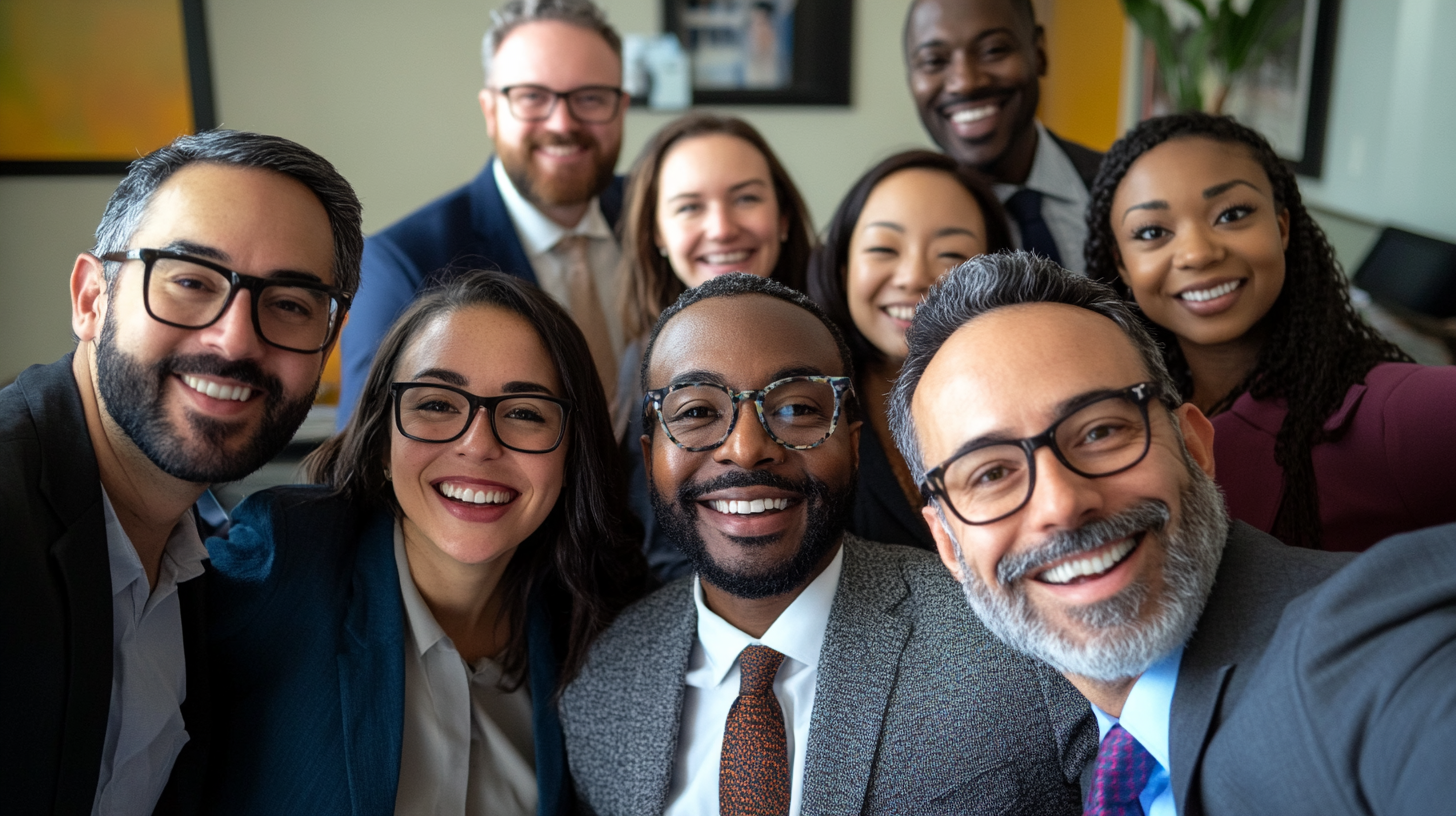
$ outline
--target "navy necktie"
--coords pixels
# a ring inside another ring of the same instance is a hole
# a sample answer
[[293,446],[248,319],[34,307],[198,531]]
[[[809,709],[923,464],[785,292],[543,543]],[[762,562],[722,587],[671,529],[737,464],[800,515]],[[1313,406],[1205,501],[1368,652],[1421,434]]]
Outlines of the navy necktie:
[[1042,194],[1029,188],[1022,188],[1009,198],[1004,205],[1007,212],[1016,222],[1020,232],[1022,249],[1038,254],[1062,266],[1062,259],[1049,227],[1043,217],[1041,212]]

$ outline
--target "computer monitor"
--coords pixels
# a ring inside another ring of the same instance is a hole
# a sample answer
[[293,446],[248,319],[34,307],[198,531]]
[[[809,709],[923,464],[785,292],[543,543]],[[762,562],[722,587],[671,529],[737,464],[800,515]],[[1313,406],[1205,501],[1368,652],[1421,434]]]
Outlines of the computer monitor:
[[1440,319],[1456,317],[1456,244],[1386,226],[1354,276],[1355,285],[1369,293],[1376,303]]

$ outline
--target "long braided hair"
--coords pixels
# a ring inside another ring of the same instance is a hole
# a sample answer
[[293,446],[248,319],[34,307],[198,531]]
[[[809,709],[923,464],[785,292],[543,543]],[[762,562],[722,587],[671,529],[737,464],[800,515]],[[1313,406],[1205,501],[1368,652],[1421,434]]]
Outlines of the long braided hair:
[[[1284,287],[1261,323],[1266,335],[1253,368],[1243,381],[1215,404],[1209,414],[1221,413],[1246,391],[1257,400],[1284,399],[1288,412],[1275,440],[1275,460],[1284,472],[1284,489],[1271,533],[1288,544],[1316,548],[1322,543],[1319,501],[1311,452],[1314,446],[1332,437],[1322,429],[1328,417],[1340,407],[1350,387],[1363,382],[1368,371],[1380,362],[1412,360],[1361,320],[1350,302],[1346,278],[1324,234],[1304,208],[1295,176],[1260,134],[1229,117],[1195,113],[1182,113],[1144,121],[1113,145],[1104,158],[1092,188],[1084,253],[1089,277],[1112,285],[1128,300],[1134,299],[1118,273],[1119,255],[1111,221],[1112,202],[1118,186],[1132,164],[1147,151],[1170,139],[1197,137],[1244,146],[1270,179],[1276,207],[1289,212],[1290,239],[1284,257],[1286,266]],[[1192,376],[1177,339],[1170,331],[1148,321],[1186,398],[1192,395]]]

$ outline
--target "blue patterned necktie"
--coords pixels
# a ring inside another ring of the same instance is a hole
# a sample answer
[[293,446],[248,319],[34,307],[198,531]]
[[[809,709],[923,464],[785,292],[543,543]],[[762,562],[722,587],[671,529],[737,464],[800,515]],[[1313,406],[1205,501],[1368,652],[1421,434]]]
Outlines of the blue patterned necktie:
[[1029,188],[1022,188],[1010,197],[1004,204],[1006,211],[1017,223],[1021,239],[1021,248],[1027,251],[1037,253],[1061,266],[1062,262],[1057,245],[1048,225],[1042,214],[1041,207],[1043,198],[1042,194]]
[[1145,816],[1139,798],[1157,762],[1120,724],[1113,727],[1102,741],[1095,761],[1094,776],[1084,806],[1084,816]]

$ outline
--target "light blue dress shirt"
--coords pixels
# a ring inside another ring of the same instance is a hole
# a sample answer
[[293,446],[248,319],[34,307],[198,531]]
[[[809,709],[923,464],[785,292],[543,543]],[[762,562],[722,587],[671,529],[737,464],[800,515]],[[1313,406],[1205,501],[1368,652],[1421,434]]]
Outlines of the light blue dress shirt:
[[1113,717],[1093,704],[1092,709],[1099,725],[1099,740],[1104,739],[1112,727],[1120,724],[1157,762],[1138,800],[1146,816],[1177,816],[1170,781],[1169,736],[1171,707],[1184,648],[1180,646],[1144,672],[1135,683],[1124,704],[1121,718]]

